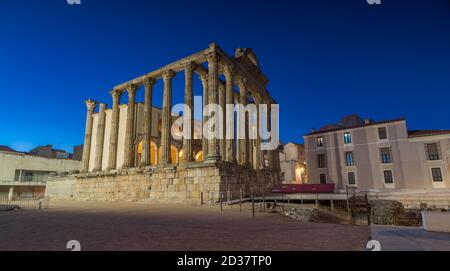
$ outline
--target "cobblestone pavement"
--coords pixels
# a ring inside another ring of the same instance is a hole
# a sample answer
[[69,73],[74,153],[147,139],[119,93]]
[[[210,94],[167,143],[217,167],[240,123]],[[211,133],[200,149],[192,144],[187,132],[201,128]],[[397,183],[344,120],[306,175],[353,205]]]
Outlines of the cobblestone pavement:
[[382,250],[389,251],[450,251],[450,233],[429,232],[420,227],[385,226],[377,225],[371,225],[372,238],[380,242]]
[[219,206],[193,206],[177,204],[133,203],[89,203],[57,202],[52,204],[48,210],[25,210],[10,212],[0,212],[0,250],[66,250],[66,243],[70,240],[78,240],[81,244],[82,250],[177,250],[184,251],[207,250],[364,250],[370,232],[368,226],[361,226],[319,223],[300,223],[273,213],[259,213],[253,218],[248,206],[244,206],[242,214],[239,210],[239,206],[226,207],[222,213]]

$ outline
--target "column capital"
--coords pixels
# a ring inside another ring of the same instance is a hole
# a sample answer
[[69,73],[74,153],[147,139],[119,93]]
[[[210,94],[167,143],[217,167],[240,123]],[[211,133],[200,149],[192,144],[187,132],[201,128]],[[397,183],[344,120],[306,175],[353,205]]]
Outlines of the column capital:
[[248,80],[244,77],[240,75],[237,75],[236,78],[236,82],[238,86],[240,89],[245,88],[249,87],[248,86]]
[[131,84],[126,87],[126,91],[130,94],[135,94],[137,91],[138,87],[139,86],[135,84]]
[[176,74],[173,70],[165,70],[162,72],[162,76],[164,80],[172,79]]
[[185,71],[190,73],[194,73],[193,72],[197,66],[196,63],[195,63],[191,61],[188,61],[184,63],[183,62],[182,66]]
[[148,87],[152,87],[156,82],[156,80],[154,78],[150,77],[146,77],[143,81],[144,86]]
[[217,63],[219,62],[221,57],[220,56],[216,51],[215,51],[208,53],[206,56],[206,57],[208,61],[209,62],[213,62]]
[[99,103],[91,99],[89,99],[85,101],[85,103],[88,109],[92,109],[93,110],[96,106]]
[[218,90],[221,92],[225,92],[225,84],[219,83],[218,86]]
[[199,75],[199,77],[203,85],[203,87],[207,86],[208,78],[208,74],[207,73]]
[[231,77],[231,76],[235,75],[236,69],[233,65],[225,64],[223,67],[223,72],[226,78],[227,77]]
[[121,96],[123,92],[117,89],[114,89],[109,92],[112,96],[114,98],[119,98]]

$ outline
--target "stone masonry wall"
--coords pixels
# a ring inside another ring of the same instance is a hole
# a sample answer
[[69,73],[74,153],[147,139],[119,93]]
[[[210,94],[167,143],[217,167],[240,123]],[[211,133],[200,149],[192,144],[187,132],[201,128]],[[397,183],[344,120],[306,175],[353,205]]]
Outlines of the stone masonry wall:
[[135,171],[93,174],[59,177],[47,183],[46,196],[52,199],[65,199],[83,201],[132,201],[149,200],[192,203],[197,204],[203,203],[208,204],[221,200],[238,199],[242,189],[243,197],[250,197],[252,190],[255,195],[267,194],[275,183],[279,180],[274,173],[267,170],[252,170],[238,165],[222,162],[210,164],[200,162],[187,165],[180,165],[175,168],[156,168],[149,172]]

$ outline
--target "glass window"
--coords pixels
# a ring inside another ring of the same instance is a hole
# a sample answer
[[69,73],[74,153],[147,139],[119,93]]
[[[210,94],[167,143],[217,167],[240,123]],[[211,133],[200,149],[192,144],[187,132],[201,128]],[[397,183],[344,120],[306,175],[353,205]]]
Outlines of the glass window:
[[424,145],[426,146],[425,147],[427,156],[427,160],[440,160],[439,148],[438,143],[429,143]]
[[320,174],[320,184],[326,184],[326,175],[324,174]]
[[355,172],[348,172],[348,184],[351,185],[356,185],[356,176]]
[[385,184],[393,184],[393,175],[392,170],[384,170],[384,180]]
[[380,127],[379,129],[378,127],[378,131],[379,139],[382,140],[387,139],[387,131],[386,127]]
[[323,147],[323,137],[317,137],[316,139],[317,143],[317,147]]
[[344,144],[350,144],[352,143],[352,139],[351,134],[350,132],[346,132],[345,134],[344,132]]
[[354,164],[353,152],[346,152],[345,155],[346,166],[353,166]]
[[380,148],[380,153],[381,163],[385,164],[392,163],[391,147],[387,147],[385,148]]
[[325,156],[324,154],[320,154],[317,156],[318,162],[318,168],[325,168],[326,166],[325,160]]
[[433,182],[443,182],[443,178],[441,168],[433,168],[431,169],[432,173]]

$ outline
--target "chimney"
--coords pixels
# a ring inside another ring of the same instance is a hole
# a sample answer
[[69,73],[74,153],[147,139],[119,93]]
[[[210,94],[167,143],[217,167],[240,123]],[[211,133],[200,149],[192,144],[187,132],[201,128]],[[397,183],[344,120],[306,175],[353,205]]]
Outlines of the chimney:
[[364,121],[365,125],[371,124],[370,123],[370,119],[365,119]]
[[311,128],[311,133],[315,133],[316,131],[316,129],[315,128]]

